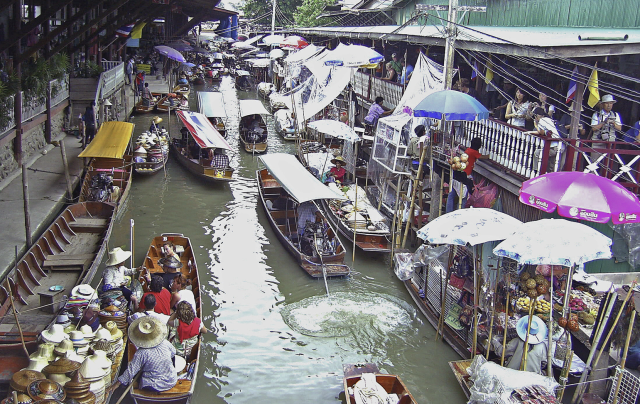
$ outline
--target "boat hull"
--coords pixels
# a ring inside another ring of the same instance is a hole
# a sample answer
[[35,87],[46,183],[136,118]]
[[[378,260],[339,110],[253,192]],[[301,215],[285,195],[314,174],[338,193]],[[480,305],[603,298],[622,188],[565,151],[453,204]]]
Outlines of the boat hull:
[[163,153],[163,157],[162,161],[154,162],[142,162],[134,163],[134,170],[137,175],[141,175],[146,176],[154,174],[162,170],[165,166],[168,159],[168,152]]
[[263,133],[267,134],[264,141],[256,142],[252,141],[248,138],[249,134],[249,128],[251,117],[251,115],[240,118],[240,123],[239,134],[240,132],[239,138],[241,142],[243,148],[246,152],[254,154],[261,154],[267,152],[267,147],[268,131],[266,123],[261,115],[257,115],[260,122],[260,128],[262,128],[264,132]]
[[381,374],[374,364],[366,364],[360,367],[353,365],[344,365],[345,371],[345,375],[343,378],[343,386],[345,394],[345,398],[346,404],[356,404],[356,400],[354,396],[349,394],[349,388],[353,387],[362,377],[362,373],[371,373],[375,374],[376,382],[381,385],[388,394],[396,394],[399,398],[398,404],[416,404],[415,400],[398,375]]
[[130,191],[133,171],[132,156],[126,155],[121,159],[99,158],[93,158],[88,168],[83,181],[80,194],[79,201],[84,202],[90,201],[90,189],[91,179],[95,176],[101,173],[105,173],[113,176],[113,185],[120,187],[119,194],[114,198],[113,196],[106,202],[115,206],[119,209],[126,202]]
[[232,181],[234,169],[230,167],[223,170],[221,169],[216,169],[188,158],[183,152],[186,152],[185,148],[179,146],[180,139],[174,139],[171,144],[171,154],[175,157],[179,164],[195,175],[199,178],[205,181],[215,183]]

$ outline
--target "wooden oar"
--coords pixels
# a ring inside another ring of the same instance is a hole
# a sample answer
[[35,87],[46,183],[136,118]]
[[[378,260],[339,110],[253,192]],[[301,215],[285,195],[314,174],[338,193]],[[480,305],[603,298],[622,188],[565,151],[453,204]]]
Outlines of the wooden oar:
[[140,371],[132,381],[127,387],[118,400],[115,404],[120,404],[127,394],[132,388],[135,382],[137,382],[140,377],[142,373]]

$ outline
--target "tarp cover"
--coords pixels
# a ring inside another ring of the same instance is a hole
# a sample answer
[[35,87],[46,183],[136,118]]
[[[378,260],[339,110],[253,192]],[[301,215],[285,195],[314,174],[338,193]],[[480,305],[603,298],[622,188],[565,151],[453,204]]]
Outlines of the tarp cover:
[[394,114],[408,113],[410,114],[417,104],[430,94],[444,89],[444,70],[443,66],[431,60],[422,53],[420,53],[415,67],[402,98],[395,109]]
[[131,138],[135,125],[130,123],[115,121],[110,121],[102,124],[94,138],[84,151],[78,155],[82,158],[116,158],[121,159],[124,155]]
[[259,157],[269,172],[294,199],[299,203],[320,199],[335,199],[346,200],[346,197],[332,190],[323,184],[317,179],[298,161],[294,155],[282,153],[274,153]]
[[200,113],[204,115],[208,118],[214,117],[219,118],[227,118],[228,116],[225,108],[225,104],[223,94],[220,92],[198,92],[198,108]]
[[200,148],[220,148],[228,150],[232,150],[230,146],[227,142],[213,126],[207,118],[202,114],[190,111],[176,111],[176,114],[189,131]]
[[270,115],[270,113],[266,110],[264,106],[260,100],[239,100],[240,117],[244,117],[250,115],[256,114],[265,115]]
[[314,56],[324,49],[324,47],[319,47],[315,45],[311,44],[306,47],[296,52],[291,53],[284,59],[285,63],[300,63]]

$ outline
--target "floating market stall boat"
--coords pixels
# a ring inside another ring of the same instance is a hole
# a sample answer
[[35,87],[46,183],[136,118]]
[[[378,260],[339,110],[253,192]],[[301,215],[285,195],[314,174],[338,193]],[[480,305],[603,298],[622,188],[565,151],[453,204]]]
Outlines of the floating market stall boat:
[[79,201],[98,201],[112,203],[119,207],[125,202],[128,197],[131,184],[133,168],[130,146],[134,125],[130,123],[115,121],[102,123],[95,137],[85,150],[78,155],[82,158],[91,158],[82,186]]
[[[163,258],[163,243],[168,242],[173,243],[175,252],[179,255],[179,259],[181,263],[180,273],[191,281],[192,289],[196,304],[196,316],[201,318],[202,309],[199,286],[199,278],[197,266],[189,238],[177,233],[168,233],[154,238],[145,257],[144,266],[151,274],[164,272],[162,268],[158,263],[159,259]],[[185,358],[186,364],[183,369],[178,370],[178,382],[172,389],[162,392],[155,392],[139,389],[136,381],[131,391],[131,396],[136,404],[154,404],[158,403],[169,404],[185,404],[189,402],[195,389],[200,353],[200,340],[192,348],[189,356]],[[148,286],[145,277],[146,272],[142,271],[138,280],[147,292]],[[128,353],[129,362],[131,361],[136,350],[134,345],[130,342]]]
[[226,128],[225,123],[228,116],[225,106],[224,98],[222,92],[204,92],[202,91],[197,93],[198,97],[198,111],[206,117],[207,117],[217,131],[224,137],[226,137]]
[[377,397],[384,402],[394,402],[400,404],[416,404],[415,400],[399,376],[387,374],[382,374],[376,365],[371,363],[362,365],[344,365],[344,375],[343,382],[345,395],[347,404],[367,403],[361,397],[367,398],[372,396]]
[[[312,201],[320,199],[346,199],[341,195],[336,193],[321,183],[299,163],[293,155],[278,153],[259,157],[266,167],[257,171],[257,179],[260,197],[268,219],[279,240],[310,276],[315,277],[349,275],[350,269],[344,262],[345,250],[335,232],[330,226],[326,226],[326,221],[321,211],[316,208]],[[292,208],[283,210],[272,209],[274,201],[284,193],[298,204]],[[302,212],[300,206],[305,203],[303,210],[312,212],[315,216],[299,218]],[[317,216],[322,217],[322,223],[310,222]]]
[[[83,202],[70,205],[54,221],[7,275],[0,286],[0,354],[3,370],[0,374],[0,386],[10,381],[13,374],[28,365],[30,359],[25,356],[21,344],[21,333],[29,352],[36,351],[38,335],[55,320],[58,311],[65,303],[64,295],[69,296],[75,286],[91,282],[102,260],[112,228],[115,209],[114,205],[100,202]],[[11,297],[13,295],[13,305],[19,314],[20,330],[12,314]]]
[[[180,164],[199,177],[209,182],[232,181],[234,169],[229,164],[229,160],[226,156],[226,165],[212,166],[212,159],[209,152],[214,153],[214,160],[219,157],[215,155],[216,151],[224,153],[232,149],[224,138],[216,130],[205,116],[199,113],[188,111],[177,111],[176,114],[188,130],[188,135],[179,139],[173,138],[171,144],[172,153]],[[193,155],[194,151],[191,150],[189,146],[190,141],[195,142],[191,145],[196,147],[197,151],[197,155]],[[206,156],[203,157],[202,151],[206,151]]]
[[152,98],[149,105],[145,105],[141,96],[138,101],[135,105],[135,111],[138,113],[145,113],[155,111],[156,107],[159,100],[166,96],[166,94],[158,93],[152,93]]
[[189,110],[188,98],[180,93],[170,93],[158,100],[156,107],[157,111],[166,112],[173,110]]
[[278,133],[286,140],[295,140],[300,137],[295,128],[296,123],[292,113],[290,110],[285,108],[277,110],[274,114],[274,125],[277,133]]
[[190,85],[188,84],[179,84],[175,86],[171,92],[176,94],[180,94],[186,98],[190,93]]
[[265,153],[267,149],[268,137],[268,132],[266,123],[262,115],[269,115],[269,113],[264,107],[261,101],[257,100],[239,100],[240,118],[239,137],[242,145],[245,151],[249,153]]
[[251,75],[248,71],[244,70],[236,70],[235,75],[235,85],[236,89],[243,91],[251,91],[253,87],[253,79]]
[[133,154],[134,168],[136,174],[144,175],[148,175],[156,173],[164,168],[168,159],[169,151],[168,141],[169,137],[165,128],[158,129],[156,125],[163,120],[156,116],[153,121],[154,131],[144,131],[136,140],[136,148]]

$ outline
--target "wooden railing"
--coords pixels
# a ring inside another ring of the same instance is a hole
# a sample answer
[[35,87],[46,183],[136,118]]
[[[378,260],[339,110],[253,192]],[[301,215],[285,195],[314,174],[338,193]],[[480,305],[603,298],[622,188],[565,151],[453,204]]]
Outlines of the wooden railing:
[[381,96],[384,98],[384,106],[392,110],[400,101],[402,97],[404,89],[404,86],[396,82],[394,82],[383,80],[368,73],[357,71],[352,78],[351,83],[356,93],[360,95],[364,99],[370,102],[374,101],[376,97]]

